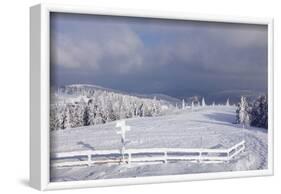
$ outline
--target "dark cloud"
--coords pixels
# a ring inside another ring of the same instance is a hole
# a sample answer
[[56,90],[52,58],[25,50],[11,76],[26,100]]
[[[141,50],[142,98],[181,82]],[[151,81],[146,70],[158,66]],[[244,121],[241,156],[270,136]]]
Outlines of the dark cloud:
[[51,18],[51,84],[55,86],[76,83],[94,84],[117,89],[142,93],[150,93],[159,92],[174,96],[180,96],[195,93],[206,93],[230,89],[244,89],[265,91],[267,87],[267,27],[262,25],[256,25],[183,21],[103,16],[70,14],[52,13]]

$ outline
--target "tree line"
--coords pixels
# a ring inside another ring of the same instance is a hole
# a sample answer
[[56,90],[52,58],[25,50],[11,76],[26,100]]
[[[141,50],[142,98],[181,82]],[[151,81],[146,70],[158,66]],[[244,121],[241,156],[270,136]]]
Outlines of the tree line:
[[[63,129],[102,124],[112,121],[129,118],[138,117],[148,117],[157,116],[163,113],[163,102],[155,97],[152,99],[141,98],[112,92],[104,91],[98,91],[93,92],[92,95],[85,98],[80,98],[80,100],[73,101],[69,100],[53,100],[50,107],[50,129],[53,130]],[[168,106],[164,106],[165,108]]]

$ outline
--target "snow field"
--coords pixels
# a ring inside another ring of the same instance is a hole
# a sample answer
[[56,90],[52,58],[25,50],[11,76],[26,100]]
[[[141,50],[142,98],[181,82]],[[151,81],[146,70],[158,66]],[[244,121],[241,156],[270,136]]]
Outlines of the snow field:
[[[192,111],[189,109],[179,110],[166,116],[133,118],[126,120],[126,124],[131,126],[131,130],[125,135],[128,141],[126,148],[177,148],[229,148],[243,140],[246,142],[246,147],[244,152],[236,156],[233,160],[228,163],[211,164],[201,163],[189,163],[185,161],[178,161],[169,163],[143,164],[133,164],[129,165],[123,164],[107,164],[95,165],[86,167],[51,168],[51,181],[59,181],[82,180],[112,178],[165,175],[196,173],[244,170],[250,170],[263,169],[267,168],[267,133],[265,129],[255,128],[243,129],[241,125],[233,124],[235,120],[235,107],[229,106],[221,106],[209,107],[205,107],[197,108]],[[51,132],[51,152],[64,152],[84,150],[100,150],[119,149],[121,146],[120,135],[117,134],[116,122],[112,122],[100,125],[61,130]]]

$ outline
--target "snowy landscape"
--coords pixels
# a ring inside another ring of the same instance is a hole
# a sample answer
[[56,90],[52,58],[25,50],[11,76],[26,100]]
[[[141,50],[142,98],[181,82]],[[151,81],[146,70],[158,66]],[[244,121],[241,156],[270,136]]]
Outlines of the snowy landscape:
[[[131,163],[123,162],[119,156],[119,162],[115,163],[106,162],[99,164],[87,165],[59,166],[51,168],[51,181],[67,181],[96,179],[164,175],[213,172],[228,171],[239,171],[263,169],[267,169],[267,130],[262,128],[256,128],[237,123],[236,105],[231,105],[227,100],[225,104],[217,105],[213,104],[207,105],[204,101],[197,105],[192,104],[188,105],[183,100],[181,105],[173,105],[174,102],[159,100],[155,97],[151,99],[144,99],[106,90],[93,87],[87,90],[83,90],[84,86],[70,86],[67,90],[56,92],[55,104],[62,106],[67,110],[67,107],[81,103],[91,107],[93,102],[91,96],[94,97],[96,93],[113,96],[113,94],[149,103],[156,109],[147,109],[146,112],[153,111],[144,115],[141,108],[143,104],[132,106],[133,113],[127,115],[123,112],[120,117],[114,121],[110,121],[107,117],[102,123],[89,123],[89,126],[83,126],[70,128],[72,122],[79,123],[79,121],[73,121],[68,124],[69,128],[55,129],[51,130],[51,153],[65,153],[75,151],[81,151],[92,150],[96,151],[120,149],[122,145],[116,124],[120,119],[125,120],[127,125],[132,129],[126,133],[126,149],[173,148],[192,148],[227,149],[242,141],[245,141],[245,150],[229,161],[225,162],[205,162],[183,161],[179,160],[165,163],[161,161],[139,162]],[[84,161],[83,157],[64,158],[73,161],[77,160]],[[59,123],[65,123],[70,117],[71,111],[68,111],[68,116],[60,117],[67,119]],[[104,160],[118,157],[113,155],[105,156]],[[80,123],[83,123],[83,112],[81,117],[77,117],[76,119],[82,118]],[[65,160],[57,161],[55,160],[50,162],[57,163],[62,162]],[[105,117],[98,115],[98,121]],[[118,111],[130,109],[131,108],[122,108]],[[79,96],[83,92],[84,94]]]
[[114,16],[52,12],[50,16],[50,121],[50,181],[55,182],[174,175],[219,172],[264,170],[268,168],[268,134],[271,130],[268,125],[268,33],[267,25],[255,24],[197,21],[133,17]]

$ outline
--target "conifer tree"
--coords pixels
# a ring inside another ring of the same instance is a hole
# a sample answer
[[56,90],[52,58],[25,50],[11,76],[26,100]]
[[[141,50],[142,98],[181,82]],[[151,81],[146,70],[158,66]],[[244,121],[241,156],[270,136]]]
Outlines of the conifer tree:
[[185,109],[185,100],[183,98],[182,103],[182,109]]
[[239,119],[241,125],[242,123],[243,127],[244,128],[250,125],[250,116],[248,110],[249,112],[249,108],[248,103],[245,97],[243,97],[242,95],[240,104]]
[[202,107],[205,107],[206,106],[204,96],[202,99]]
[[230,106],[229,101],[229,97],[226,102],[226,106]]

